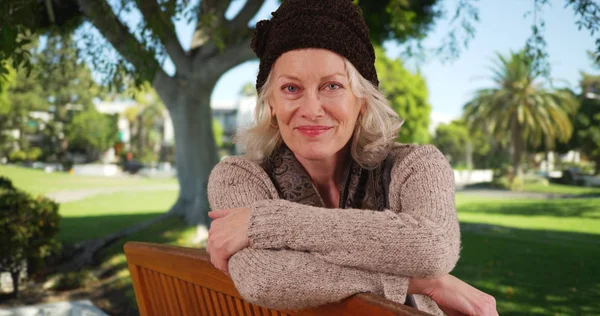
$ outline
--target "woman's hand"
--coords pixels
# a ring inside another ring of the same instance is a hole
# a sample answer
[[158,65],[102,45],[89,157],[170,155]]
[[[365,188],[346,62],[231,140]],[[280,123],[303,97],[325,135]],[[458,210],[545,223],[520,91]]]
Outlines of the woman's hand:
[[209,217],[213,220],[209,230],[208,244],[206,250],[210,254],[211,261],[216,268],[222,271],[229,276],[228,269],[228,259],[239,250],[249,246],[248,231],[248,224],[250,213],[250,208],[238,208],[235,209],[212,211],[208,213]]
[[408,293],[413,294],[422,294],[431,297],[438,305],[443,312],[449,316],[459,315],[480,316],[498,316],[494,297],[479,290],[451,275],[445,275],[434,279],[423,279],[413,278],[410,280]]

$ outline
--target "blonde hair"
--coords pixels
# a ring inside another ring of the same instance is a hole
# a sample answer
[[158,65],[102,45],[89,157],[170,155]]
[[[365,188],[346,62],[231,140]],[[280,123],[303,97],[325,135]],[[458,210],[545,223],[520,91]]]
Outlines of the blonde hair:
[[[351,154],[353,158],[361,167],[369,169],[373,168],[387,157],[390,147],[396,138],[403,122],[398,115],[390,106],[384,95],[371,82],[364,78],[348,60],[344,58],[350,89],[356,97],[366,102],[366,107],[364,113],[359,115],[351,141]],[[236,134],[234,141],[245,149],[247,157],[260,163],[269,156],[283,142],[279,129],[275,127],[275,119],[271,114],[271,110],[268,101],[272,87],[272,71],[267,78],[258,95],[254,116],[254,121],[253,125]]]

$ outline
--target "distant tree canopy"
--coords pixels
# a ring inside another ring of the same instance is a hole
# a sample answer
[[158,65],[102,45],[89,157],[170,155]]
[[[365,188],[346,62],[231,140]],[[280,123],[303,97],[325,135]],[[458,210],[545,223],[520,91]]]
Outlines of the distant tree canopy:
[[571,118],[577,110],[577,103],[569,92],[562,90],[547,89],[540,82],[540,73],[535,71],[532,64],[527,61],[526,53],[522,51],[505,56],[498,54],[496,63],[492,69],[492,81],[494,86],[476,91],[474,97],[464,105],[464,117],[468,126],[471,131],[488,131],[497,140],[510,139],[513,158],[512,165],[515,175],[522,175],[522,154],[527,151],[526,143],[545,144],[547,148],[554,148],[556,141],[567,142],[571,137],[573,129]]
[[498,145],[491,141],[489,136],[483,131],[479,131],[470,132],[464,120],[455,120],[447,124],[439,124],[436,129],[431,143],[436,146],[446,157],[452,166],[459,169],[466,168],[482,169],[499,168],[500,164],[491,154]]
[[582,72],[582,78],[580,82],[581,94],[578,98],[580,106],[574,121],[574,135],[569,145],[570,148],[580,150],[592,160],[595,162],[595,174],[600,174],[600,75],[593,75]]
[[92,157],[98,158],[100,154],[112,146],[118,139],[118,133],[117,129],[116,118],[100,113],[93,107],[80,112],[76,113],[73,118],[68,124],[66,129],[67,133],[67,138],[69,142],[69,148],[76,151],[83,152]]
[[380,82],[379,86],[390,102],[393,109],[398,113],[401,118],[405,120],[399,135],[399,141],[407,143],[428,143],[430,137],[428,129],[430,121],[431,106],[428,101],[428,92],[425,80],[418,72],[414,74],[407,70],[400,59],[389,59],[382,48],[376,47],[376,68]]

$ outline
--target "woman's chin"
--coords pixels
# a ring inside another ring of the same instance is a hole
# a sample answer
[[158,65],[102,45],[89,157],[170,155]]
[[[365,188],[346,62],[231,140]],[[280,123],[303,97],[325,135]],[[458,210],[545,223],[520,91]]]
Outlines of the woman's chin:
[[333,146],[326,144],[318,144],[313,143],[309,144],[303,145],[296,149],[292,148],[292,150],[295,154],[300,156],[308,160],[326,160],[336,155],[339,150]]

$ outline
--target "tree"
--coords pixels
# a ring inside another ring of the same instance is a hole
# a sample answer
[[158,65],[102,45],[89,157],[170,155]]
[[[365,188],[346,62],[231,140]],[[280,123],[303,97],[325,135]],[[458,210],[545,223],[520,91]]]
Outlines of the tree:
[[[111,1],[112,6],[105,0],[57,0],[47,1],[25,0],[8,0],[2,2],[1,19],[9,24],[7,41],[2,41],[0,58],[16,55],[22,61],[25,54],[21,49],[22,40],[16,35],[25,31],[40,32],[52,24],[70,26],[66,21],[80,21],[82,15],[98,29],[102,35],[119,53],[116,62],[107,62],[107,58],[95,55],[91,60],[95,66],[102,68],[104,64],[112,64],[113,71],[107,71],[109,79],[119,84],[122,70],[136,78],[136,82],[150,81],[169,110],[175,127],[176,157],[181,192],[170,213],[183,215],[189,223],[208,224],[206,189],[207,177],[218,159],[212,131],[209,99],[215,84],[223,73],[241,63],[254,58],[250,45],[252,30],[247,24],[263,4],[264,0],[249,0],[234,18],[228,20],[224,15],[232,1],[203,0],[191,10],[186,7],[187,1],[180,0],[166,1]],[[406,1],[402,0],[378,0],[374,1],[357,1],[370,28],[373,40],[378,44],[386,40],[423,39],[435,21],[441,14],[439,0]],[[593,31],[597,26],[585,22],[600,11],[592,0],[569,0],[568,5],[573,7],[583,26]],[[173,20],[184,18],[195,22],[196,26],[189,52],[183,49],[176,36]],[[473,33],[472,21],[479,19],[470,0],[460,1],[455,17],[455,25],[461,25],[469,34]],[[143,19],[139,25],[131,29],[122,22],[119,13],[138,9]],[[172,60],[176,69],[173,77],[164,72],[160,66],[166,56]],[[457,47],[456,42],[463,43],[461,36],[451,38],[449,48]],[[466,18],[462,8],[467,8]],[[100,50],[92,49],[91,54]]]
[[239,93],[240,96],[247,97],[256,96],[257,94],[255,86],[256,85],[252,82],[247,82],[241,89]]
[[419,143],[423,144],[429,142],[429,133],[428,128],[430,120],[431,105],[428,102],[428,92],[424,78],[418,72],[413,74],[406,69],[400,59],[391,59],[386,56],[384,51],[381,47],[376,47],[376,60],[375,64],[380,84],[380,88],[387,97],[391,104],[392,108],[398,113],[400,117],[406,119],[400,132],[399,141],[407,143]]
[[66,127],[77,113],[81,111],[87,111],[93,107],[93,99],[100,96],[101,88],[92,78],[91,71],[85,63],[78,58],[74,40],[70,34],[63,36],[52,34],[47,37],[45,48],[36,53],[37,58],[33,66],[37,71],[37,79],[40,83],[44,91],[43,96],[45,100],[44,109],[52,114],[52,119],[45,124],[43,145],[46,160],[66,162],[66,152],[72,150],[65,141]]
[[437,126],[432,142],[447,158],[454,168],[490,168],[497,167],[489,163],[492,157],[487,157],[492,148],[487,136],[483,131],[478,131],[471,133],[463,120],[455,120],[447,124],[441,124]]
[[118,133],[115,120],[108,116],[97,111],[95,108],[91,107],[74,115],[73,119],[69,123],[66,128],[66,136],[69,142],[69,148],[74,151],[78,151],[83,152],[94,160],[99,158],[100,154],[112,146],[118,140]]
[[581,94],[578,99],[581,104],[574,121],[574,136],[569,145],[570,148],[581,150],[586,155],[595,162],[595,174],[600,174],[600,76],[582,73],[582,78],[580,82]]
[[543,142],[547,148],[552,148],[557,140],[565,142],[570,139],[572,132],[572,125],[570,117],[577,109],[576,103],[569,93],[561,90],[547,90],[539,80],[540,73],[533,70],[532,64],[523,52],[509,54],[508,58],[499,54],[491,79],[495,83],[495,87],[477,90],[474,97],[464,107],[464,116],[470,129],[474,131],[488,129],[495,139],[510,138],[512,149],[512,165],[514,174],[522,175],[523,171],[521,166],[522,154],[526,149],[524,145],[529,141],[535,144]]

